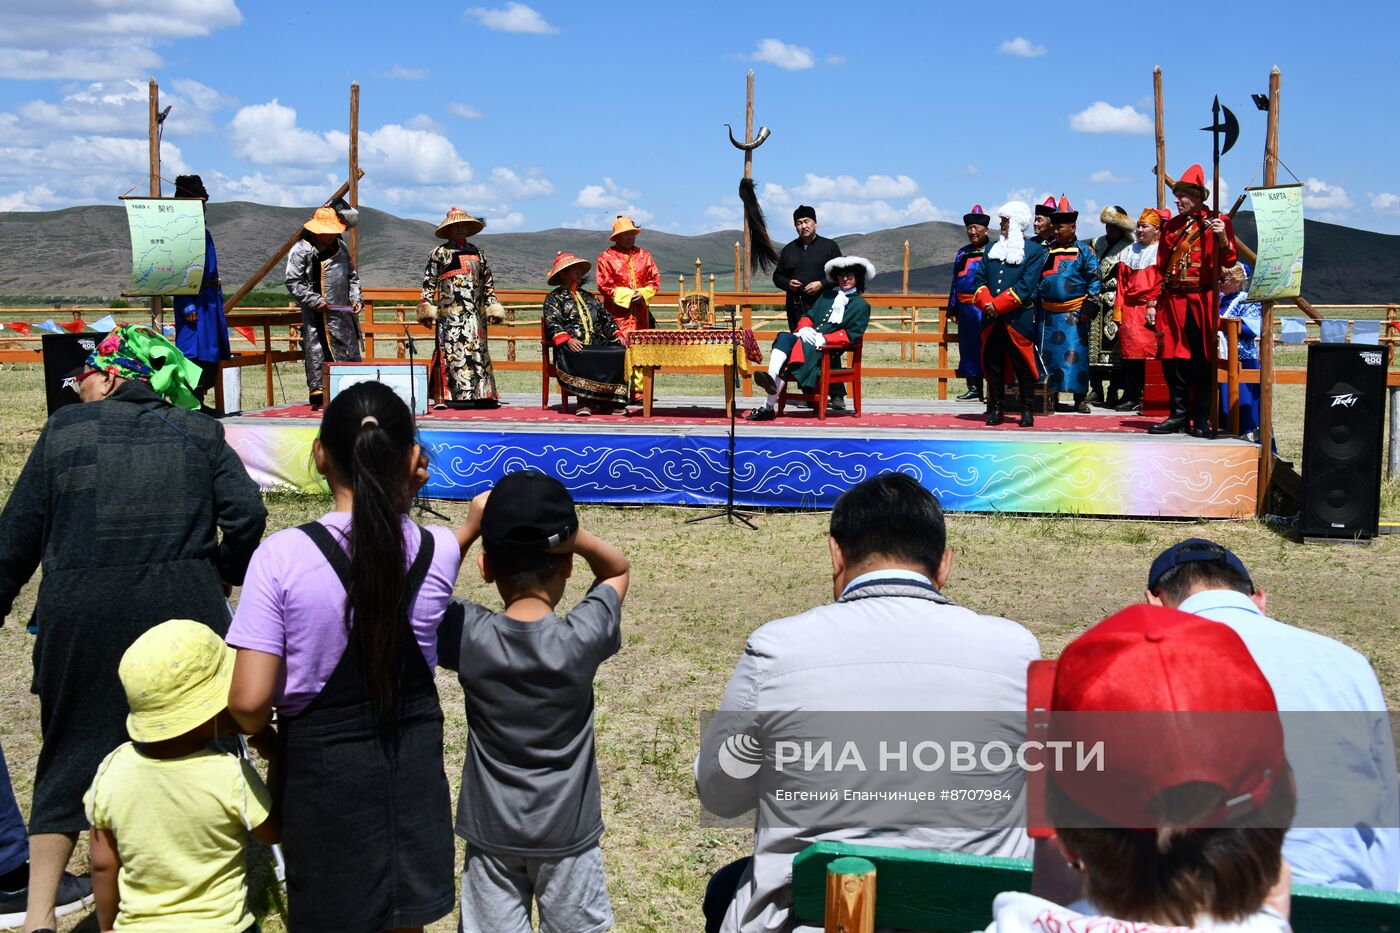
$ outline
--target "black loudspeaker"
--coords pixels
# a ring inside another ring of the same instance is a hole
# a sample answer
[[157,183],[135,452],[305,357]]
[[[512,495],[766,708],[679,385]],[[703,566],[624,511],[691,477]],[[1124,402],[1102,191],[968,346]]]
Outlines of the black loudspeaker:
[[1378,534],[1382,448],[1389,347],[1346,344],[1310,344],[1307,371],[1302,482],[1301,532],[1304,537],[1371,538]]
[[103,334],[94,332],[75,334],[45,334],[42,338],[44,377],[48,413],[51,414],[60,407],[81,402],[74,381],[67,376],[86,360],[103,338]]

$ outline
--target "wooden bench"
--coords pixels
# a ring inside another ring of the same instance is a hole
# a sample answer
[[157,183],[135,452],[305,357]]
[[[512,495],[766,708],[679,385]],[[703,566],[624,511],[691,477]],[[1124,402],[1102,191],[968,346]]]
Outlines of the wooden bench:
[[[994,896],[1004,891],[1031,891],[1031,862],[1027,860],[819,841],[798,854],[793,863],[793,913],[805,923],[823,925],[826,899],[827,865],[837,858],[856,857],[868,860],[877,867],[875,922],[878,927],[951,933],[985,930],[991,921]],[[1295,933],[1400,933],[1400,894],[1383,892],[1296,885],[1293,889],[1290,920]]]

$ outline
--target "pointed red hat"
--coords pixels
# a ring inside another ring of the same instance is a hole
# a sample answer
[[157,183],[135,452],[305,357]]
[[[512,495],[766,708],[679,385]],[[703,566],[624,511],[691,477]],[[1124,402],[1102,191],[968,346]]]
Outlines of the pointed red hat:
[[1188,192],[1193,192],[1203,199],[1207,196],[1208,192],[1205,181],[1204,171],[1200,164],[1192,164],[1176,182],[1172,189],[1174,193],[1180,193],[1184,189]]
[[976,224],[984,226],[989,226],[991,218],[989,214],[985,212],[981,204],[975,204],[969,212],[963,215],[964,226]]
[[1049,216],[1055,212],[1057,205],[1054,196],[1048,196],[1044,202],[1035,206],[1034,213],[1037,216]]
[[1068,223],[1073,223],[1077,222],[1078,212],[1071,207],[1070,203],[1066,197],[1062,196],[1060,197],[1057,208],[1051,212],[1050,219],[1053,224]]

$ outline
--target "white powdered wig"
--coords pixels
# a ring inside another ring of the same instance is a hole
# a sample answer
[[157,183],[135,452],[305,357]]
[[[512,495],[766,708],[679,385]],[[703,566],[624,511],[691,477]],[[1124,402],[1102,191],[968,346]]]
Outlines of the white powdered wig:
[[863,267],[866,285],[876,276],[876,270],[872,262],[862,257],[854,256],[839,256],[825,263],[824,268],[826,279],[830,282],[835,283],[834,273],[836,269],[846,268]]
[[998,218],[1005,217],[1010,220],[1009,235],[1000,237],[988,252],[988,258],[1003,261],[1011,265],[1019,265],[1024,258],[1024,234],[1030,229],[1032,221],[1032,210],[1025,202],[1011,201],[1001,206],[997,212]]

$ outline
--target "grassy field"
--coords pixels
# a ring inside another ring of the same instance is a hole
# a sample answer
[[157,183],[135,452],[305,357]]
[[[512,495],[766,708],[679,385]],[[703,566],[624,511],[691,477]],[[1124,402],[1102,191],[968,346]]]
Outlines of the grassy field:
[[[690,777],[702,712],[715,706],[749,631],[767,621],[830,600],[824,513],[771,513],[758,516],[759,532],[715,523],[687,526],[681,509],[585,507],[582,522],[632,556],[635,580],[624,613],[624,650],[601,669],[597,683],[597,742],[607,834],[602,841],[619,931],[695,929],[707,874],[749,849],[746,831],[702,829]],[[1103,616],[1141,598],[1148,564],[1159,550],[1189,535],[1207,535],[1236,550],[1269,595],[1273,615],[1346,641],[1372,660],[1391,704],[1400,699],[1400,538],[1383,538],[1369,547],[1305,547],[1288,533],[1257,522],[1186,523],[953,515],[948,524],[955,560],[948,595],[967,606],[1020,621],[1036,634],[1046,655],[1056,655],[1068,641]],[[29,692],[31,646],[22,624],[32,609],[37,580],[22,595],[0,637],[0,732],[21,806],[27,809],[38,744],[38,706]],[[43,397],[37,372],[24,368],[0,373],[0,496],[6,497],[42,425]],[[466,745],[460,688],[446,675],[438,685],[448,721],[447,769],[458,775]],[[1277,408],[1280,451],[1296,460],[1301,448],[1301,387],[1280,387]],[[270,532],[319,516],[329,503],[316,497],[269,496]],[[910,380],[875,380],[866,390],[873,396],[929,395],[932,384]],[[496,599],[468,564],[458,580],[457,594],[492,605]],[[717,387],[703,377],[664,377],[661,393],[714,392]],[[300,369],[288,364],[275,380],[279,397],[301,397]],[[536,390],[539,377],[527,373],[501,373],[503,390]],[[1400,487],[1390,481],[1384,491],[1387,514],[1400,518]],[[71,919],[62,929],[96,930],[93,918]],[[261,390],[261,372],[247,371],[247,391]],[[274,910],[263,920],[265,930],[282,930]],[[458,521],[463,506],[447,502],[441,509]],[[257,854],[258,878],[266,881],[266,854]],[[73,870],[86,871],[86,846],[82,846]],[[576,601],[585,582],[578,576],[567,598]],[[431,929],[456,929],[450,917]],[[775,567],[800,568],[788,574],[774,574]]]

